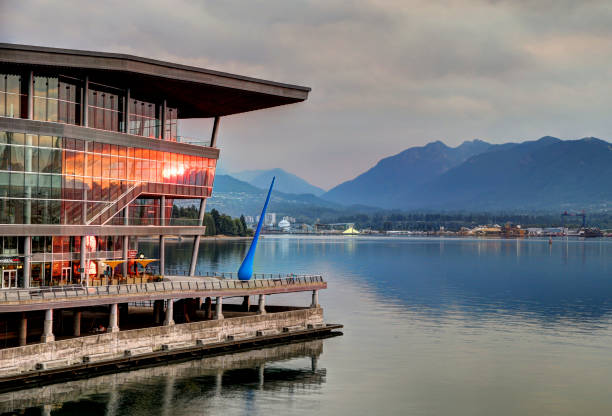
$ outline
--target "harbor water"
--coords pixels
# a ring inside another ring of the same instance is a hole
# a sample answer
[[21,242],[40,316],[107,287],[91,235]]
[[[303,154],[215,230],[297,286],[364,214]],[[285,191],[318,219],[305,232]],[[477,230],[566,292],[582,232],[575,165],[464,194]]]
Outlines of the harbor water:
[[[248,415],[408,415],[576,415],[612,414],[612,241],[569,239],[526,239],[520,240],[476,239],[268,236],[261,240],[255,260],[255,272],[320,273],[328,282],[328,288],[319,294],[327,322],[345,324],[344,336],[281,348],[253,351],[211,360],[192,361],[106,377],[0,395],[0,405],[7,413],[67,415],[195,415],[199,414]],[[200,247],[198,273],[236,271],[250,242],[235,240],[205,240]],[[166,243],[167,268],[186,268],[191,254],[191,241]],[[309,293],[271,296],[267,304],[309,305]],[[155,243],[141,245],[148,255],[155,256]]]

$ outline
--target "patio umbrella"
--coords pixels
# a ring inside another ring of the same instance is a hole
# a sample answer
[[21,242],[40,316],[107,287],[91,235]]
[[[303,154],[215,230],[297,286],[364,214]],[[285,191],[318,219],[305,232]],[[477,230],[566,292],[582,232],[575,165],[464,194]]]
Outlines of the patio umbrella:
[[144,269],[146,269],[146,266],[151,263],[153,262],[160,261],[157,259],[134,259],[134,261],[141,265],[143,268],[143,276],[144,274]]
[[103,262],[109,266],[111,267],[111,277],[114,277],[114,270],[116,266],[125,262],[125,260],[104,260]]

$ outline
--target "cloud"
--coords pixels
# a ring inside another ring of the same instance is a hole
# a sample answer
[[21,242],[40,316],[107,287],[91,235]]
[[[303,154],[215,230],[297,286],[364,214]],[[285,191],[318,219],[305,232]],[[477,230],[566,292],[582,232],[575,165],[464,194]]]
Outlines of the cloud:
[[612,102],[612,88],[609,84],[612,59],[612,8],[605,1],[546,0],[542,1],[430,0],[308,1],[304,0],[200,1],[191,0],[159,1],[54,2],[26,0],[0,3],[0,41],[121,52],[173,61],[313,87],[309,101],[297,105],[224,118],[220,135],[224,165],[231,170],[282,167],[326,188],[357,175],[385,156],[438,138],[452,145],[476,137],[498,142],[510,139],[531,139],[548,134],[571,138],[593,135],[608,138],[612,123],[606,113]]

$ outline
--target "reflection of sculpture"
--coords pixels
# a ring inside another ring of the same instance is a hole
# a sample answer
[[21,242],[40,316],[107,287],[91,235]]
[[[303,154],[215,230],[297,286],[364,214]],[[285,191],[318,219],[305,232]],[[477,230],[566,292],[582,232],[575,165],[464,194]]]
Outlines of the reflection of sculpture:
[[250,280],[252,276],[253,272],[253,264],[254,256],[259,236],[265,216],[266,210],[269,202],[272,189],[275,181],[275,177],[273,177],[265,203],[263,207],[261,215],[249,250],[242,263],[238,271],[238,278],[241,280]]

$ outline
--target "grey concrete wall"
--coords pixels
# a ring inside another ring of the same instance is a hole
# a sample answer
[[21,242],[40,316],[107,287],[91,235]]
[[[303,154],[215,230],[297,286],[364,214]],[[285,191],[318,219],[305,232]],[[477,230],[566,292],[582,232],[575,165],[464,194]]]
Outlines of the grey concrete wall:
[[282,327],[323,323],[323,311],[320,307],[260,315],[256,315],[167,326],[162,326],[82,337],[0,350],[0,377],[6,375],[34,370],[37,363],[55,360],[67,360],[68,364],[82,363],[84,355],[110,353],[122,358],[125,350],[141,347],[152,347],[153,351],[161,349],[162,344],[181,342],[190,342],[195,346],[196,339],[216,338],[220,341],[224,340],[230,335],[245,333],[255,336],[256,331],[272,329],[282,331]]

